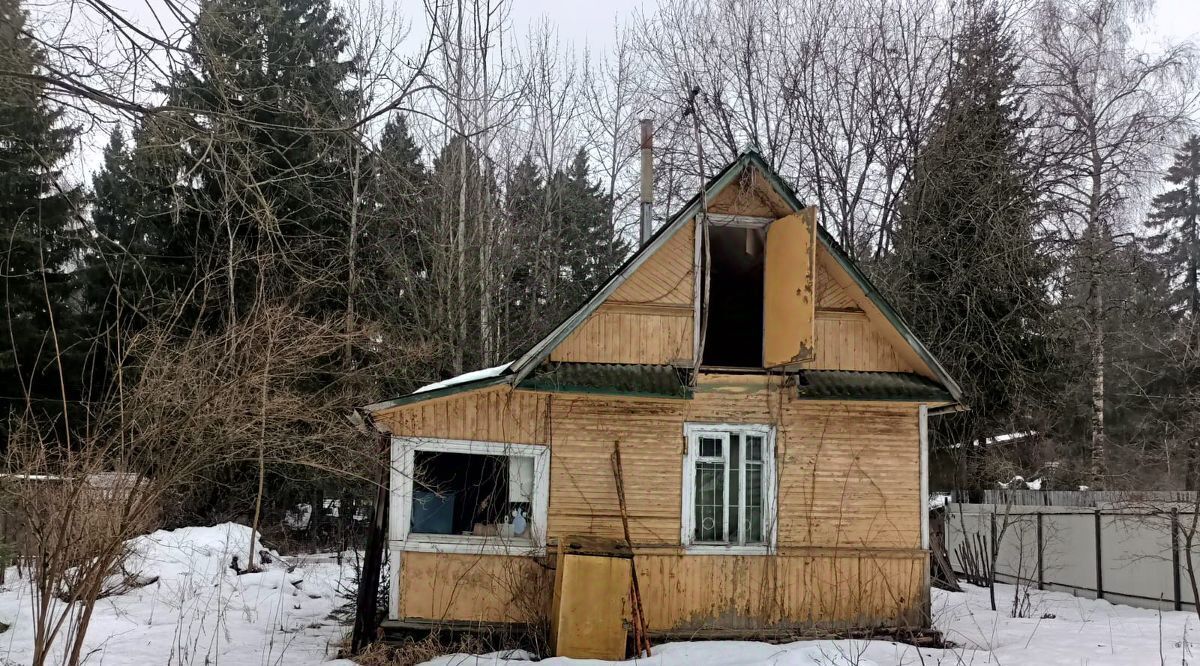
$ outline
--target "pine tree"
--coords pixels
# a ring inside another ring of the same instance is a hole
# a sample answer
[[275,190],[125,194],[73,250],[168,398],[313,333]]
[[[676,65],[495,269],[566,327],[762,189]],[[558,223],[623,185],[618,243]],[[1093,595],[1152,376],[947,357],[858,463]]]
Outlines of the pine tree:
[[896,242],[894,296],[921,339],[928,341],[964,388],[971,412],[939,421],[949,442],[971,441],[1021,426],[1025,398],[1045,360],[1039,330],[1047,309],[1044,283],[1049,267],[1034,249],[1033,228],[1038,212],[1033,166],[1024,139],[1028,124],[1014,86],[1017,64],[1013,42],[995,5],[977,6],[973,17],[954,41],[961,46],[955,57],[951,80],[942,98],[931,137],[918,155],[903,206]]
[[428,296],[427,279],[437,254],[429,243],[432,227],[434,206],[431,194],[430,175],[421,157],[421,151],[410,133],[404,116],[396,113],[387,123],[371,158],[372,183],[368,195],[372,204],[363,233],[364,315],[378,327],[382,344],[376,366],[382,369],[383,394],[397,394],[409,391],[437,373],[419,349],[423,347],[422,328],[430,325],[421,297]]
[[557,266],[546,261],[552,247],[558,247],[558,242],[548,231],[546,221],[547,187],[543,174],[530,155],[526,154],[509,175],[505,189],[505,214],[514,233],[510,254],[516,258],[503,300],[508,310],[502,347],[510,354],[519,353],[528,343],[529,336],[541,333],[536,325],[530,326],[530,322],[557,322],[556,313],[546,313],[547,304],[553,301],[560,277]]
[[[5,316],[0,319],[0,383],[3,387],[3,417],[24,407],[23,391],[27,390],[35,405],[60,405],[77,394],[79,352],[72,338],[79,335],[70,305],[76,285],[69,270],[80,249],[77,213],[82,198],[79,189],[66,181],[59,166],[69,154],[78,129],[63,122],[62,112],[48,104],[41,84],[23,75],[37,74],[43,55],[25,31],[26,13],[17,0],[0,0],[0,69],[19,75],[0,78],[5,92],[0,97],[0,236],[4,245],[0,255],[0,275],[4,276]],[[61,417],[62,409],[49,407]]]

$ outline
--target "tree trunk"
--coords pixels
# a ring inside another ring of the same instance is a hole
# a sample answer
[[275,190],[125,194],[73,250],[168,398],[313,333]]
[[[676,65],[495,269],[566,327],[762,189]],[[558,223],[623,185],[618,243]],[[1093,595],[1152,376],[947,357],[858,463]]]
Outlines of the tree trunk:
[[[1198,292],[1198,265],[1200,261],[1200,245],[1197,238],[1197,215],[1200,208],[1200,187],[1197,182],[1200,175],[1200,146],[1195,136],[1189,142],[1189,157],[1187,191],[1185,204],[1186,214],[1184,230],[1184,242],[1187,252],[1186,275],[1186,285],[1188,296],[1188,338],[1184,359],[1185,386],[1190,390],[1200,351],[1200,296]],[[1194,436],[1188,440],[1186,455],[1185,490],[1196,491],[1200,486],[1200,440]]]
[[1104,295],[1101,277],[1103,257],[1106,246],[1107,237],[1102,216],[1102,180],[1105,172],[1099,149],[1099,141],[1093,128],[1090,135],[1091,143],[1091,189],[1088,204],[1088,227],[1085,231],[1088,268],[1087,316],[1089,327],[1089,352],[1091,373],[1091,473],[1093,489],[1099,490],[1104,488],[1107,471],[1105,458],[1106,438],[1104,417],[1105,405],[1105,364]]
[[459,0],[456,27],[457,50],[456,77],[458,128],[459,137],[458,166],[459,179],[456,245],[457,252],[455,285],[456,303],[455,321],[456,331],[453,355],[453,371],[456,375],[464,373],[464,348],[467,336],[466,264],[467,256],[466,240],[467,166],[467,135],[465,114],[462,107],[464,103],[464,82],[463,59],[465,55],[463,40],[463,2]]

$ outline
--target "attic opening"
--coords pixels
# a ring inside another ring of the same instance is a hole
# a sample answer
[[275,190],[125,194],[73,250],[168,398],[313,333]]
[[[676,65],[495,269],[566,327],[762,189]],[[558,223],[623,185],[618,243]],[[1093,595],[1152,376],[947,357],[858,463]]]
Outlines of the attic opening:
[[738,368],[763,368],[763,311],[764,303],[765,227],[719,226],[714,224],[709,230],[710,255],[711,259],[707,328],[701,362],[702,366]]

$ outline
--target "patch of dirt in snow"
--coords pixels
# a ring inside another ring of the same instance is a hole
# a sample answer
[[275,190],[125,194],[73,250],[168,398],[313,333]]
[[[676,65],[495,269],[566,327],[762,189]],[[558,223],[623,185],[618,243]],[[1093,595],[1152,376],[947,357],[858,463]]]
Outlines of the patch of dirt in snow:
[[[270,551],[272,563],[258,573],[238,575],[228,566],[236,554],[244,567],[250,538],[250,527],[229,522],[209,527],[191,527],[168,531],[162,530],[130,540],[131,554],[126,569],[157,581],[144,587],[97,601],[87,633],[85,653],[90,653],[86,663],[119,666],[139,666],[153,664],[316,664],[326,660],[346,629],[329,615],[345,601],[338,594],[352,579],[351,567],[290,557],[298,566],[288,573],[288,564]],[[0,621],[12,627],[0,635],[0,663],[29,664],[32,651],[32,602],[29,581],[17,579],[16,568],[10,568],[0,592]],[[254,553],[264,549],[256,542]]]
[[[950,649],[929,649],[882,641],[803,641],[780,645],[751,642],[688,642],[655,646],[653,658],[636,660],[639,666],[744,666],[763,664],[778,666],[901,666],[1000,665],[1045,666],[1130,666],[1193,663],[1193,656],[1200,648],[1200,622],[1193,612],[1159,612],[1075,597],[1063,593],[1030,591],[1032,612],[1028,618],[1009,618],[1014,588],[1009,585],[997,585],[998,612],[991,612],[987,589],[968,586],[963,594],[934,590],[933,609],[935,624],[957,647]],[[487,655],[445,655],[421,666],[519,666],[530,662],[526,656],[495,653]],[[599,666],[616,662],[554,658],[537,662],[543,666]]]

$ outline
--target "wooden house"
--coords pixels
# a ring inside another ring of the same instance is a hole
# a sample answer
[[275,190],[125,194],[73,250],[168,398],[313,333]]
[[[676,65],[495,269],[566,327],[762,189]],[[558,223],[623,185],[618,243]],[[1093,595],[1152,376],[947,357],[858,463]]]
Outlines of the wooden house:
[[659,636],[739,636],[827,627],[928,626],[927,419],[932,414],[961,408],[958,386],[795,195],[756,153],[747,151],[710,180],[704,193],[678,211],[582,306],[521,357],[499,367],[464,375],[367,408],[377,428],[392,435],[389,620],[393,625],[535,623],[546,619],[554,584],[554,544],[570,535],[624,537],[611,455],[619,443],[630,538],[649,630]]

